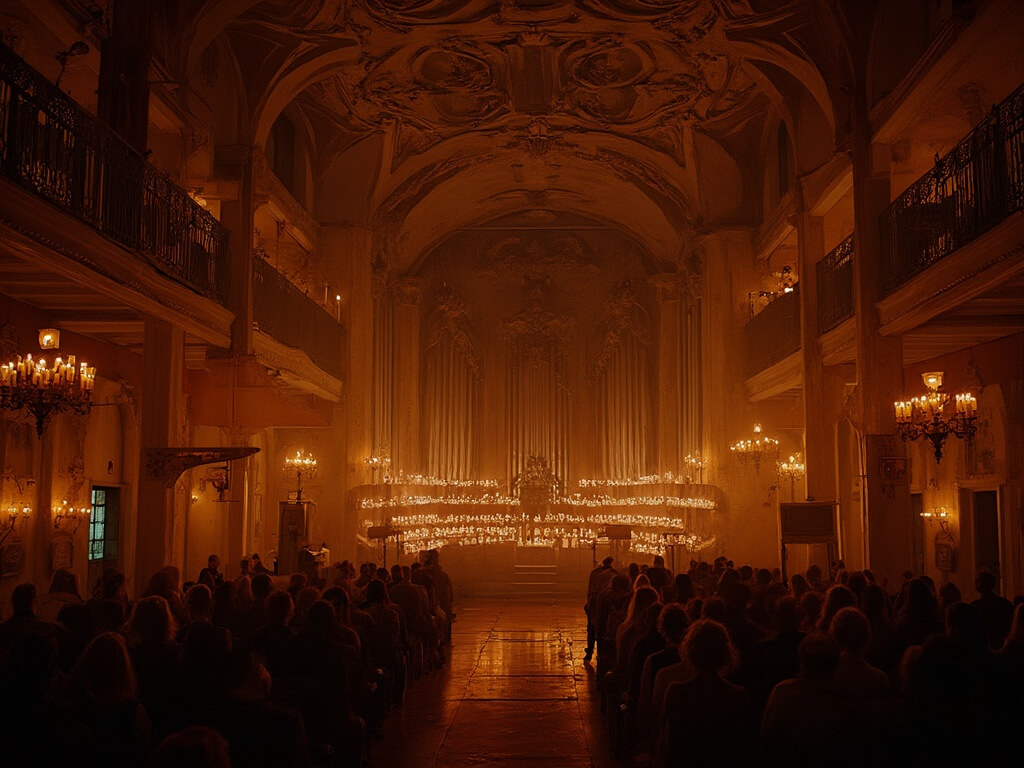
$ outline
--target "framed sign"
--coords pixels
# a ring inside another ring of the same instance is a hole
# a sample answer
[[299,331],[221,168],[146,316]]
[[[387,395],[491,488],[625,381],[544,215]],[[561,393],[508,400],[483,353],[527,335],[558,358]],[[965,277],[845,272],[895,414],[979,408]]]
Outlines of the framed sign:
[[55,531],[51,543],[51,570],[54,572],[60,569],[64,569],[71,570],[73,566],[74,542],[73,536],[66,530]]
[[838,541],[835,502],[799,502],[780,504],[780,523],[782,543],[833,543]]

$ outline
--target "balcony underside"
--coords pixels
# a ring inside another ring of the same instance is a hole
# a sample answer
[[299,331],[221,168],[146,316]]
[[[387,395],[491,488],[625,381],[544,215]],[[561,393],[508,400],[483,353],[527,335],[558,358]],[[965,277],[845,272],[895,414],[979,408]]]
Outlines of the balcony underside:
[[802,388],[803,368],[801,351],[797,350],[781,360],[765,368],[751,377],[747,378],[744,382],[748,400],[755,402],[780,395],[789,390]]
[[145,319],[164,320],[185,331],[189,358],[204,355],[207,348],[229,348],[232,313],[214,301],[199,295],[87,225],[7,180],[0,177],[0,268],[0,283],[5,294],[15,300],[51,312],[54,326],[141,351]]
[[882,335],[902,335],[904,344],[903,357],[908,364],[943,355],[1024,331],[1024,236],[1024,213],[1018,212],[993,229],[940,261],[910,281],[878,304]]

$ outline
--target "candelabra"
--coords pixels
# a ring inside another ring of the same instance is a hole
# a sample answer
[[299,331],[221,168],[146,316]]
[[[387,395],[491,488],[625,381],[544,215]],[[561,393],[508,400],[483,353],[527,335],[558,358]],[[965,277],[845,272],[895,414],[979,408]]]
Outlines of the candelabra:
[[302,501],[302,482],[304,477],[308,480],[315,479],[318,467],[316,458],[302,450],[298,450],[294,456],[285,457],[283,472],[286,479],[294,479],[296,483],[296,501]]
[[759,471],[760,463],[767,458],[773,458],[778,455],[779,443],[777,439],[763,435],[761,423],[755,423],[753,429],[754,437],[750,439],[740,439],[730,445],[730,450],[739,460],[741,464],[753,463],[755,471]]
[[69,410],[81,414],[88,413],[91,408],[96,369],[83,362],[76,368],[75,356],[69,356],[66,362],[58,356],[50,368],[45,359],[34,360],[29,353],[24,359],[20,355],[13,361],[0,365],[0,408],[15,411],[25,409],[35,417],[37,435],[41,438],[46,420],[52,414]]
[[77,531],[83,520],[87,518],[91,513],[91,507],[76,507],[64,499],[60,507],[52,508],[51,512],[54,528],[62,528],[69,530],[73,533]]
[[897,426],[897,432],[905,442],[925,438],[932,444],[937,464],[941,461],[943,444],[950,434],[962,439],[972,440],[977,428],[977,399],[970,393],[955,394],[955,412],[951,415],[946,415],[949,396],[942,392],[943,372],[929,372],[921,376],[929,391],[920,397],[894,403]]
[[804,477],[806,473],[806,467],[802,460],[802,454],[798,453],[789,457],[788,461],[779,462],[778,467],[780,476],[788,478],[790,482],[790,497],[791,501],[795,501],[795,491],[794,493],[795,480]]
[[8,537],[12,535],[20,521],[28,518],[31,514],[32,510],[31,506],[13,503],[7,507],[7,519],[6,524],[0,526],[0,544],[6,541]]
[[687,480],[689,483],[695,474],[698,483],[703,483],[703,472],[707,465],[707,460],[699,453],[687,455],[684,460],[688,473]]
[[389,454],[385,452],[378,455],[373,455],[364,459],[364,464],[370,469],[373,478],[373,482],[377,481],[377,472],[381,472],[383,482],[388,483],[391,481],[390,474],[391,460]]

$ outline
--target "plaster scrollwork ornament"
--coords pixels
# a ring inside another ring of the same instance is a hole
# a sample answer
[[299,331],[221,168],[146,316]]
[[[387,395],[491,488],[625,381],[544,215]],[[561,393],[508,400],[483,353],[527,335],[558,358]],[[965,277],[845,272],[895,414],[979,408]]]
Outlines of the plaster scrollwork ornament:
[[603,324],[604,335],[592,367],[592,374],[595,378],[604,373],[616,350],[628,339],[634,339],[640,344],[646,346],[651,344],[653,340],[651,317],[642,304],[630,281],[627,280],[615,288],[606,305],[606,312]]
[[536,300],[531,306],[504,323],[503,330],[505,337],[520,353],[520,359],[513,358],[513,366],[519,362],[532,363],[547,361],[558,358],[564,358],[567,354],[571,338],[571,324],[566,316],[553,313],[543,308]]
[[452,286],[444,284],[430,318],[429,324],[427,350],[435,347],[446,336],[453,346],[463,357],[473,376],[478,378],[481,373],[481,361],[472,339],[469,308],[464,300]]

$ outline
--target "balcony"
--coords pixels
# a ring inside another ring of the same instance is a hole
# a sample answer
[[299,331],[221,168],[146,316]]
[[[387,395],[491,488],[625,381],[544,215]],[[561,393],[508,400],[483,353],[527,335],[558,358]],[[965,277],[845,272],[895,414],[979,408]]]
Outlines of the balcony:
[[320,369],[335,379],[342,379],[342,349],[344,338],[343,328],[335,318],[262,258],[257,256],[254,260],[253,293],[253,319],[258,329],[283,345],[302,351]]
[[1024,206],[1024,89],[1023,85],[999,105],[952,150],[936,162],[935,167],[898,197],[881,216],[882,256],[885,273],[883,292],[888,297],[914,277],[987,232]]
[[745,376],[749,378],[769,367],[785,359],[801,348],[801,333],[799,284],[796,284],[793,291],[782,293],[759,313],[750,319],[743,329],[745,349]]
[[227,289],[228,231],[219,222],[107,127],[59,90],[5,46],[0,43],[0,175],[92,227],[168,277],[204,297],[223,304]]
[[851,234],[816,264],[817,292],[817,320],[818,334],[823,335],[854,315],[853,277],[854,235]]

